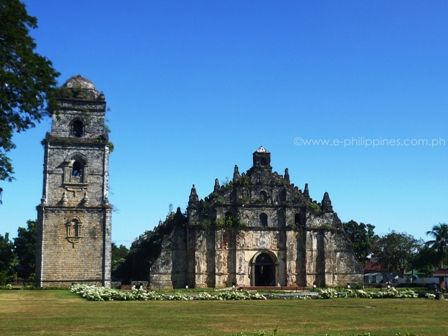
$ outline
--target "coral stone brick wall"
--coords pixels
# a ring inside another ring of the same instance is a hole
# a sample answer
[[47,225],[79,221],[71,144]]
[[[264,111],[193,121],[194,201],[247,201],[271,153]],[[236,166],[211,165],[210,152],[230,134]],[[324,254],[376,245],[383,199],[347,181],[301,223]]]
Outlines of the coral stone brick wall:
[[[104,236],[103,215],[102,211],[98,211],[68,212],[48,209],[43,216],[44,216],[45,229],[42,241],[42,257],[45,271],[42,276],[41,280],[44,285],[49,286],[65,286],[69,285],[73,282],[85,282],[102,283],[104,277],[103,270],[103,255],[104,251],[103,236]],[[67,240],[65,218],[71,218],[73,215],[80,219],[82,226],[79,239]]]

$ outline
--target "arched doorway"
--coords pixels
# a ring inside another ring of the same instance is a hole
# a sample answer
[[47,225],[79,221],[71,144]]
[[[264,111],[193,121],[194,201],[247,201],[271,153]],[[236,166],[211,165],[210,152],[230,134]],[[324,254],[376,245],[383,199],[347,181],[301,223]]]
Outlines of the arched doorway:
[[254,286],[276,286],[276,265],[275,256],[273,256],[269,253],[263,252],[254,257],[252,265],[252,275],[253,279],[252,282]]

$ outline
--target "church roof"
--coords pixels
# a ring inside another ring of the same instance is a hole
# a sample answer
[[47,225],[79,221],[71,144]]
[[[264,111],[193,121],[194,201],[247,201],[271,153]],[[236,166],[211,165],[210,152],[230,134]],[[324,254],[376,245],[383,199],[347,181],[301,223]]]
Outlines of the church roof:
[[448,277],[448,269],[446,268],[439,268],[437,271],[433,272],[432,276],[437,277]]

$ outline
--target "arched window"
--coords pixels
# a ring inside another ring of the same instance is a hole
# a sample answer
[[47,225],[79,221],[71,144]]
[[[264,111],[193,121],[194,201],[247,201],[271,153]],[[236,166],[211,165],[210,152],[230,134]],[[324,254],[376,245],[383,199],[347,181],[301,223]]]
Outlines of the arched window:
[[265,191],[261,191],[260,194],[260,199],[264,202],[266,202],[268,200],[268,196],[266,192]]
[[67,238],[80,238],[81,234],[81,224],[79,220],[77,219],[72,219],[71,221],[67,223],[67,228],[66,226],[67,232]]
[[74,182],[80,182],[80,183],[84,182],[84,164],[80,161],[79,160],[75,160],[73,164],[72,169],[71,175],[72,179],[70,179]]
[[285,202],[287,199],[287,191],[284,189],[282,189],[279,196],[281,202]]
[[294,223],[296,228],[300,227],[300,226],[304,227],[305,225],[304,220],[305,222],[305,220],[301,214],[297,213],[296,212],[294,219]]
[[73,224],[73,237],[78,238],[79,238],[79,234],[80,228],[78,221],[75,221]]
[[268,225],[268,217],[266,213],[261,213],[259,217],[260,221],[260,225],[264,227],[267,227]]
[[82,154],[74,154],[65,160],[63,164],[63,173],[64,171],[63,179],[64,183],[71,184],[83,184],[87,183],[87,163]]
[[68,172],[69,180],[66,182],[73,183],[86,183],[86,162],[81,156],[77,155],[75,155],[69,160],[68,169],[67,174]]
[[76,120],[72,121],[70,131],[71,136],[78,137],[82,137],[84,134],[84,125],[82,121],[78,119],[74,119]]

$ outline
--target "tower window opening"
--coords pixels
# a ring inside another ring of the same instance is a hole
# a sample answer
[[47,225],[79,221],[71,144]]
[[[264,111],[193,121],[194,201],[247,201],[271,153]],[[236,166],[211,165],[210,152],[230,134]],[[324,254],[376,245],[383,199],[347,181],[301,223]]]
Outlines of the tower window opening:
[[267,227],[268,225],[268,217],[266,213],[261,213],[259,217],[260,221],[260,225],[264,227]]
[[84,125],[82,121],[78,119],[77,119],[73,121],[71,125],[71,129],[70,132],[72,136],[78,137],[82,137],[84,134]]
[[73,183],[74,182],[83,182],[84,180],[84,165],[83,163],[79,161],[75,161],[73,164],[71,174]]

